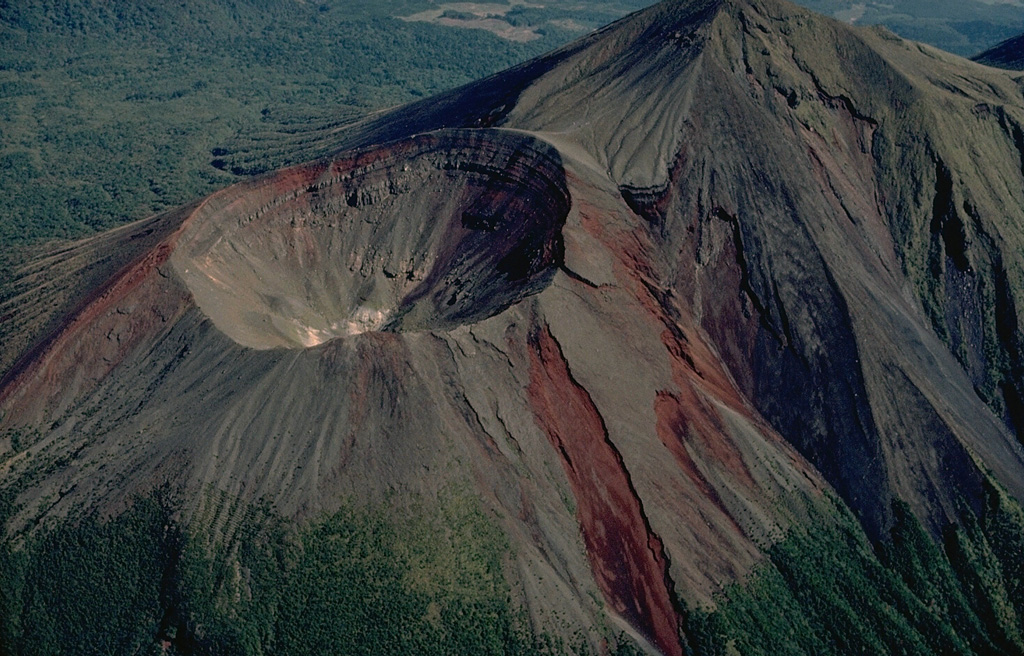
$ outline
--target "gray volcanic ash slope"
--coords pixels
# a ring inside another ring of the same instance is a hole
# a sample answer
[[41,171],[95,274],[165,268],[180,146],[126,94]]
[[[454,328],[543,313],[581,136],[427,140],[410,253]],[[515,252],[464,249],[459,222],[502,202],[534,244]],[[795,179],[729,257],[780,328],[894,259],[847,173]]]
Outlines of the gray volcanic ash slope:
[[[3,356],[11,365],[0,389],[5,519],[2,644],[12,653],[42,653],[91,613],[50,572],[74,566],[92,595],[116,600],[121,624],[101,636],[109,652],[158,647],[180,653],[303,653],[302,645],[332,652],[576,652],[637,649],[663,653],[1019,653],[1024,650],[1024,448],[1024,339],[1024,102],[1015,77],[876,30],[855,30],[776,0],[688,0],[652,6],[537,62],[334,133],[335,156],[239,184],[190,207],[51,254],[24,271],[25,294],[1,310],[7,322],[39,327],[34,348]],[[130,564],[109,578],[98,561]],[[85,290],[76,307],[66,290]]]

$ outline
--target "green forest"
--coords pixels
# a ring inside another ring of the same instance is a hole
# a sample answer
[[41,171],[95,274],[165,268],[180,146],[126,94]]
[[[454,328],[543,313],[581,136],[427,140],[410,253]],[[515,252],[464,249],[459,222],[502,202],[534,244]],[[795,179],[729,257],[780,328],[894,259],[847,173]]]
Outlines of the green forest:
[[202,512],[224,499],[213,494],[186,532],[173,521],[164,498],[159,494],[134,500],[130,510],[108,521],[91,515],[29,538],[24,549],[4,548],[0,556],[0,653],[39,654],[375,654],[544,654],[557,645],[531,635],[526,620],[512,605],[501,565],[508,548],[501,533],[471,499],[449,496],[433,509],[344,508],[300,530],[280,519],[265,505],[245,509],[234,533],[227,535],[216,514]]
[[[519,605],[504,570],[511,551],[507,539],[474,496],[450,490],[431,500],[361,506],[349,503],[300,527],[280,517],[269,505],[238,506],[219,492],[209,491],[187,530],[176,522],[165,490],[134,499],[127,510],[113,519],[93,514],[29,534],[17,548],[9,542],[0,545],[0,655],[117,654],[232,656],[343,654],[374,656],[384,654],[535,656],[593,653],[580,634],[570,643],[531,628],[529,617]],[[612,656],[630,656],[640,653],[624,638],[609,634]],[[13,510],[0,497],[0,514]],[[238,513],[227,519],[225,508]]]
[[[504,571],[512,552],[502,531],[471,494],[446,492],[431,500],[363,506],[347,504],[300,527],[282,518],[267,504],[245,506],[211,489],[187,529],[180,526],[163,491],[132,501],[129,510],[111,519],[94,514],[42,528],[0,546],[0,654],[178,654],[246,656],[265,654],[484,654],[526,656],[593,653],[581,633],[569,642],[533,629]],[[1024,575],[1024,511],[993,482],[978,522],[947,530],[941,547],[926,533],[907,506],[897,501],[891,534],[872,546],[840,500],[824,500],[810,521],[767,550],[768,559],[744,580],[719,593],[715,609],[688,608],[677,599],[685,620],[683,631],[692,654],[703,656],[759,655],[946,654],[1018,655],[1024,648],[1024,609],[1020,604]],[[640,654],[623,635],[607,635],[613,654]],[[0,521],[13,512],[11,487],[0,497]]]
[[641,6],[636,0],[602,4],[594,10],[575,12],[577,29],[565,29],[549,22],[565,17],[565,10],[517,9],[509,20],[537,26],[538,39],[523,43],[508,41],[488,32],[399,19],[435,5],[424,0],[306,2],[258,0],[185,0],[178,2],[107,3],[100,0],[22,0],[0,3],[0,190],[0,281],[5,280],[26,246],[50,239],[73,239],[188,202],[239,179],[222,163],[234,150],[243,149],[248,160],[259,159],[267,143],[275,147],[262,161],[264,168],[290,163],[280,144],[350,120],[373,110],[418,99],[485,76],[542,53]]

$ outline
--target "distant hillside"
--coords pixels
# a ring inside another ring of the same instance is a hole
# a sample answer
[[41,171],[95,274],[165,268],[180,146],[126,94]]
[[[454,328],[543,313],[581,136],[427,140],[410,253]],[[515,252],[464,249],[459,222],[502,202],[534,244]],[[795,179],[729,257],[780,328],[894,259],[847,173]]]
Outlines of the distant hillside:
[[1024,33],[1005,41],[977,55],[974,60],[988,65],[1013,70],[1019,70],[1024,69]]
[[902,37],[927,43],[962,56],[971,56],[1024,30],[1024,3],[1014,0],[993,3],[982,0],[889,0],[885,1],[835,0],[800,0],[799,4],[851,24],[862,25],[882,24]]

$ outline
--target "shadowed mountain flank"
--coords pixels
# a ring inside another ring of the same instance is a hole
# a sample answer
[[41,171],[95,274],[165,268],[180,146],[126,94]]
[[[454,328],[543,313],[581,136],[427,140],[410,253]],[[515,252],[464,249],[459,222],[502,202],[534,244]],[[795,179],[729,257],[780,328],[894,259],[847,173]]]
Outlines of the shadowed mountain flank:
[[972,57],[973,60],[987,65],[1017,71],[1024,69],[1024,35],[1019,35],[1006,40]]
[[[340,595],[320,590],[368,590],[385,580],[439,646],[496,599],[522,609],[534,653],[589,653],[621,647],[662,654],[789,653],[1019,653],[1024,649],[1024,408],[1024,219],[1024,105],[1014,76],[872,29],[856,29],[777,0],[674,0],[646,9],[523,67],[327,134],[315,150],[324,157],[237,185],[184,209],[41,258],[23,272],[22,286],[40,285],[43,299],[3,308],[13,320],[37,330],[0,387],[0,510],[13,546],[77,525],[81,507],[124,518],[156,490],[179,537],[151,621],[170,648],[209,654],[233,634],[240,654],[298,641]],[[317,565],[323,584],[285,597],[308,559],[343,547],[357,555]],[[405,578],[356,577],[341,566],[387,551]],[[31,570],[8,606],[26,627],[41,589]],[[473,624],[507,631],[472,653],[514,652],[510,624],[493,614]],[[436,554],[470,526],[493,550]],[[47,270],[86,292],[73,302],[44,280]],[[380,518],[372,530],[351,530],[353,505]],[[410,514],[431,518],[437,540],[411,533]],[[473,498],[473,513],[451,511],[452,495]],[[381,650],[417,651],[393,635]],[[452,575],[469,571],[487,594]]]

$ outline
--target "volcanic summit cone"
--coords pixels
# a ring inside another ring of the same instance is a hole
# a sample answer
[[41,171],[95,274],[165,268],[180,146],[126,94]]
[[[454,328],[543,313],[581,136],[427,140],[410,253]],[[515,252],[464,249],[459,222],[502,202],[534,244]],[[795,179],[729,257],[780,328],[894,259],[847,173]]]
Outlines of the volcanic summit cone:
[[[218,546],[245,572],[243,517],[258,503],[299,526],[352,502],[384,507],[468,490],[512,545],[502,564],[515,603],[527,610],[531,630],[564,637],[566,650],[630,643],[666,655],[734,648],[743,653],[852,653],[853,649],[1018,653],[1024,646],[1023,516],[1016,500],[1024,499],[1024,339],[1024,103],[1015,77],[876,30],[856,30],[777,0],[682,0],[657,5],[516,69],[324,136],[328,157],[233,186],[192,206],[81,242],[29,265],[20,283],[27,290],[0,311],[12,325],[36,326],[35,343],[8,348],[0,404],[4,479],[21,482],[7,529],[12,538],[95,509],[108,518],[155,489],[169,490],[174,521]],[[912,533],[930,546],[912,551],[933,573],[926,586],[901,559]],[[788,601],[758,597],[757,582],[780,586]],[[753,610],[775,604],[786,634]],[[254,599],[255,582],[240,575],[237,599]],[[171,599],[157,617],[189,615]],[[755,605],[737,610],[743,584]],[[788,558],[802,547],[822,560]]]

